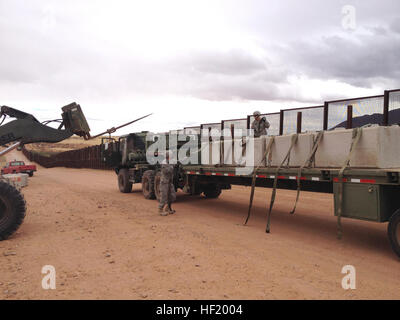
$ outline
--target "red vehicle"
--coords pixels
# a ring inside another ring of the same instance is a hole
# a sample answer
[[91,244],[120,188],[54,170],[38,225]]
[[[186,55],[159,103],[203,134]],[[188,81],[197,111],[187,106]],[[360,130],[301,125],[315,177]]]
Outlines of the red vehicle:
[[31,178],[36,170],[37,170],[35,165],[27,165],[22,161],[18,161],[14,160],[6,164],[6,166],[1,169],[1,174],[5,174],[22,173],[28,173]]

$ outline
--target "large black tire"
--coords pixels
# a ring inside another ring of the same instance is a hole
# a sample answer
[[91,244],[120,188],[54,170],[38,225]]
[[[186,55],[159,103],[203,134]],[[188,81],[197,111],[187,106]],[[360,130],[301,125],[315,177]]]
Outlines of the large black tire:
[[162,172],[158,171],[155,176],[154,183],[154,188],[156,199],[159,201],[161,197],[160,185],[161,183],[161,173]]
[[192,196],[197,196],[201,194],[202,192],[201,187],[198,183],[192,182],[191,185],[189,194]]
[[400,258],[400,209],[398,209],[391,217],[389,221],[388,228],[388,236],[393,250]]
[[34,173],[33,171],[28,173],[29,177],[33,177]]
[[217,184],[210,184],[203,188],[203,192],[206,198],[210,198],[210,199],[214,198],[218,198],[221,193],[221,189],[219,185]]
[[25,201],[23,196],[17,189],[10,185],[0,180],[0,241],[6,239],[12,235],[19,228],[23,221],[25,217],[26,211],[26,206]]
[[120,169],[118,175],[118,184],[120,192],[125,193],[130,193],[132,190],[132,182],[129,181],[129,173],[128,169]]
[[155,171],[153,170],[148,170],[146,171],[145,171],[142,177],[142,192],[144,197],[149,200],[152,200],[156,198],[155,193],[154,185],[155,175]]

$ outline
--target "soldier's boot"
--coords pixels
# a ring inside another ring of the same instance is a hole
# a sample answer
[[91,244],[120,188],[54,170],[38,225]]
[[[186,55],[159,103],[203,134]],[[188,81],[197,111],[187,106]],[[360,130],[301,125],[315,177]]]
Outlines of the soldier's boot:
[[158,209],[158,213],[162,216],[167,216],[168,214],[168,212],[164,211],[162,207],[159,207]]
[[169,215],[169,210],[167,205],[164,209],[162,214],[160,215],[165,216]]
[[168,210],[169,214],[174,214],[176,211],[172,209],[171,204],[168,204]]

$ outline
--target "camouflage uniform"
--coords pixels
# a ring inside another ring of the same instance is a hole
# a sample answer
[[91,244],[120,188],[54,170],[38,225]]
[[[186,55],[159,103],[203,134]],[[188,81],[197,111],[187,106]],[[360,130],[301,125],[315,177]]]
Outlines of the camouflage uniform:
[[162,164],[161,169],[160,192],[160,198],[159,207],[160,209],[164,208],[164,206],[168,204],[170,207],[170,204],[176,200],[176,195],[175,188],[173,184],[173,178],[174,166],[170,164]]
[[267,130],[270,126],[269,122],[264,118],[263,117],[260,121],[256,120],[254,120],[251,126],[251,129],[254,129],[254,135],[255,137],[259,137],[263,135],[267,135]]

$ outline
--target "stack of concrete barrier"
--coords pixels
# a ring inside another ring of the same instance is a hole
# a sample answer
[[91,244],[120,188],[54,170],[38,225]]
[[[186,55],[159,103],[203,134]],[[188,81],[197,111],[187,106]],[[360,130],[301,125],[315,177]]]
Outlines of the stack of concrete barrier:
[[[202,164],[230,166],[268,166],[276,167],[280,165],[287,154],[291,144],[293,135],[274,136],[274,141],[271,147],[269,155],[264,159],[265,151],[272,137],[266,136],[258,138],[226,139],[203,144],[202,149]],[[396,125],[388,127],[379,126],[362,128],[361,138],[355,148],[350,163],[350,167],[359,168],[376,168],[381,169],[400,168],[400,127]],[[353,129],[338,129],[330,131],[325,131],[317,149],[313,166],[320,168],[341,168],[349,154],[352,141]],[[310,155],[318,132],[300,133],[290,153],[288,166],[293,167],[303,166]]]
[[[387,127],[377,126],[373,127],[363,128],[360,139],[354,150],[350,163],[350,167],[359,168],[377,168],[381,169],[400,168],[400,126],[395,126]],[[339,129],[325,132],[316,152],[314,166],[321,168],[338,168],[342,167],[349,154],[352,141],[353,129]],[[289,166],[298,167],[304,165],[311,152],[318,133],[305,133],[298,135],[297,143],[293,147],[290,154]],[[279,166],[289,150],[292,139],[292,135],[276,136],[271,149],[272,166]],[[270,137],[267,137],[266,144],[268,144]]]
[[[383,169],[400,168],[400,127],[396,126],[386,127],[379,126],[375,127],[363,128],[360,140],[355,148],[354,153],[350,162],[350,167],[369,168],[379,168]],[[326,131],[316,153],[315,160],[317,167],[341,167],[349,154],[352,138],[352,130],[343,130]]]
[[4,180],[8,183],[12,185],[19,190],[20,189],[27,186],[28,184],[28,174],[20,173],[16,174],[7,174],[2,176]]

